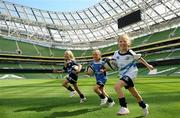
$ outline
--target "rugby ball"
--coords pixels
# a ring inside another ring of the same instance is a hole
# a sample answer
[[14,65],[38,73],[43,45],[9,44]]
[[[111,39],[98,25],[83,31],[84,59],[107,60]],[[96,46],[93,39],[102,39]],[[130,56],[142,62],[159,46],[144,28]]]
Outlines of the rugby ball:
[[104,66],[107,71],[112,70],[117,70],[118,68],[117,64],[115,59],[108,58],[104,60],[106,61],[105,62]]
[[94,71],[92,66],[87,66],[85,70],[85,73],[91,76],[94,75]]
[[77,65],[73,65],[72,68],[72,70],[77,71],[78,71],[79,67]]

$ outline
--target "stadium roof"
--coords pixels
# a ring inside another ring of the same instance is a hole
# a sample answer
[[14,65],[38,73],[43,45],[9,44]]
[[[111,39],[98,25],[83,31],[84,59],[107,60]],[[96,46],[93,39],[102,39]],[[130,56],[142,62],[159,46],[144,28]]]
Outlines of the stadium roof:
[[100,2],[102,0],[37,0],[39,1],[35,0],[6,0],[4,1],[12,2],[17,4],[21,4],[21,5],[30,7],[35,8],[37,8],[43,10],[54,11],[69,12],[81,10],[85,10],[83,9],[88,8]]
[[[40,43],[47,46],[51,46],[59,48],[72,48],[81,49],[97,47],[106,46],[111,45],[115,43],[115,37],[123,33],[128,33],[133,36],[136,37],[150,33],[156,30],[161,30],[162,26],[164,28],[176,27],[179,26],[180,22],[180,0],[103,0],[97,4],[89,8],[80,11],[72,12],[59,12],[42,10],[35,8],[30,8],[30,7],[8,2],[6,1],[0,0],[0,34],[2,35],[15,36],[17,40]],[[137,10],[141,10],[141,15],[142,19],[141,21],[127,26],[122,28],[118,29],[117,20]]]

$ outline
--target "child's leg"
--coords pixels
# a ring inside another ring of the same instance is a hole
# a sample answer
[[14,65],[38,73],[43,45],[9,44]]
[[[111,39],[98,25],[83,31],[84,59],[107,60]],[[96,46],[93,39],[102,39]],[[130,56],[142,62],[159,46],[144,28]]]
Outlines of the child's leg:
[[109,105],[109,107],[113,107],[115,104],[114,100],[106,93],[105,87],[101,87],[100,89],[103,95],[107,97],[109,99],[107,101]]
[[106,93],[105,88],[106,87],[101,87],[99,88],[101,92],[104,96],[108,97],[110,96]]
[[111,102],[113,102],[113,99],[110,97],[109,96],[106,92],[105,87],[101,87],[100,90],[104,96],[106,96],[108,99],[109,104]]
[[80,98],[84,98],[84,95],[83,95],[78,87],[77,83],[76,83],[74,84],[73,85],[74,89],[76,90],[80,97]]
[[103,93],[100,88],[103,88],[103,85],[99,85],[97,84],[94,88],[94,92],[98,94],[101,100],[100,106],[101,104],[101,106],[106,104],[108,100],[108,99]]
[[135,87],[132,87],[128,88],[129,92],[135,97],[137,102],[143,101],[142,100],[142,98],[138,92]]
[[116,93],[118,94],[119,102],[120,106],[123,107],[127,107],[126,99],[125,98],[124,94],[122,90],[122,86],[123,87],[127,85],[124,81],[120,80],[117,84],[116,82],[115,89]]
[[128,89],[132,95],[136,98],[136,100],[139,104],[140,107],[145,108],[146,108],[146,105],[139,93],[136,89],[135,87],[132,87],[128,88]]
[[147,116],[149,113],[148,109],[149,105],[144,102],[142,98],[138,92],[135,87],[131,87],[127,89],[130,91],[130,92],[136,99],[139,105],[143,110],[144,114],[144,116]]
[[70,91],[71,91],[71,92],[75,90],[69,85],[68,86],[69,81],[67,80],[65,80],[62,85]]
[[104,99],[105,97],[105,96],[100,89],[102,87],[100,85],[96,85],[93,89],[96,94],[98,94],[101,99]]
[[122,87],[124,87],[128,85],[124,82],[126,81],[121,80],[117,83],[116,83],[115,87],[114,87],[116,92],[117,92],[119,100],[119,103],[121,107],[117,113],[119,115],[124,115],[129,114],[129,109],[127,108],[127,104],[124,94],[122,90]]
[[95,93],[99,95],[102,94],[102,93],[99,88],[101,87],[98,85],[96,85],[96,87],[95,85],[93,89]]
[[116,83],[114,87],[117,94],[118,94],[118,98],[123,98],[124,96],[124,92],[123,94],[122,88],[127,85],[124,81],[121,80],[117,83]]

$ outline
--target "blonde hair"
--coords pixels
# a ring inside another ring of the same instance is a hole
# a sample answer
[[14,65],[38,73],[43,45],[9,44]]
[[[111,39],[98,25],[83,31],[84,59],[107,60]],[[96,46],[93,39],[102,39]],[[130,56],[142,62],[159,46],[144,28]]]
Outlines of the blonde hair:
[[101,51],[98,49],[94,49],[92,53],[92,54],[96,52],[100,53],[98,54],[101,55]]
[[131,46],[131,40],[127,34],[124,34],[120,35],[118,39],[118,44],[119,42],[119,40],[125,40],[127,42],[128,46]]
[[73,54],[71,50],[67,50],[63,53],[67,53],[70,57],[70,59],[75,60],[74,54]]

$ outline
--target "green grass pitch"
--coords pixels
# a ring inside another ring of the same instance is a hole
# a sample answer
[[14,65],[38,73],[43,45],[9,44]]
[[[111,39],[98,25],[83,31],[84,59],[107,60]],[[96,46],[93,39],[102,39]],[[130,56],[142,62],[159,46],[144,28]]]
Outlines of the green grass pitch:
[[[81,91],[85,94],[87,98],[87,102],[82,104],[79,103],[79,97],[75,96],[72,98],[69,97],[69,92],[61,86],[63,79],[32,79],[10,80],[0,80],[0,118],[62,118],[119,118],[142,118],[142,111],[134,99],[127,90],[124,89],[128,104],[128,107],[130,111],[130,115],[121,116],[117,116],[116,113],[119,109],[119,106],[117,96],[114,90],[114,85],[118,80],[118,78],[114,76],[110,76],[106,86],[106,89],[109,95],[113,97],[116,103],[113,108],[103,107],[99,106],[100,102],[99,97],[94,93],[92,89],[95,84],[95,79],[91,78],[79,78],[79,84]],[[155,77],[141,77],[137,78],[136,83],[136,87],[146,102],[150,105],[149,114],[148,118],[179,118],[180,104],[180,77]]]

